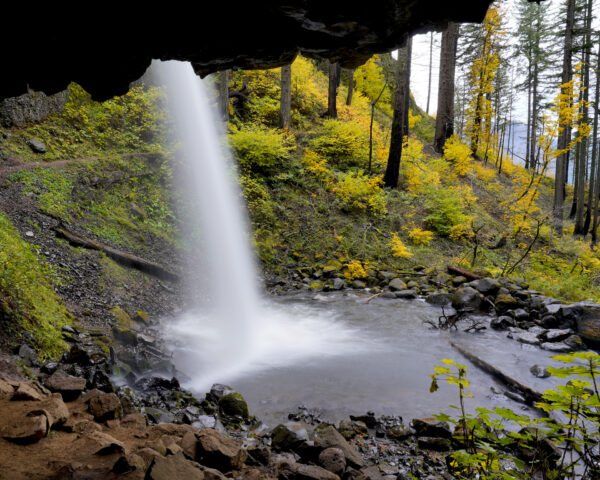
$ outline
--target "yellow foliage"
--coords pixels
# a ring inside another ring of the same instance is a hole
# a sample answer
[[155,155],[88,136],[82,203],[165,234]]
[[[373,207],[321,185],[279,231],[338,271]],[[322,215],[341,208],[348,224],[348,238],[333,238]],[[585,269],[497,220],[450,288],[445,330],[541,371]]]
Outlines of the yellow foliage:
[[472,169],[471,164],[472,160],[471,156],[471,152],[468,146],[461,142],[457,135],[452,135],[446,142],[444,146],[444,158],[453,163],[456,171],[459,175],[464,176]]
[[366,175],[361,171],[338,174],[336,182],[330,185],[330,191],[336,195],[346,206],[352,209],[364,210],[367,209],[377,215],[387,215],[386,200],[385,192],[380,187],[382,180],[382,176],[370,177]]
[[409,109],[408,117],[409,121],[409,130],[412,130],[415,126],[422,118],[420,115],[413,115],[413,110]]
[[476,163],[474,167],[474,171],[476,178],[485,182],[488,182],[492,180],[496,177],[496,170],[491,168],[487,167],[480,163]]
[[345,269],[344,275],[347,279],[351,280],[358,279],[365,279],[368,275],[368,263],[355,260],[353,260],[348,263],[344,265]]
[[408,236],[412,243],[416,245],[421,245],[425,246],[429,245],[433,238],[434,232],[428,230],[424,230],[418,227],[415,227],[409,231]]
[[396,233],[392,233],[392,239],[387,244],[391,249],[394,257],[407,258],[412,255],[405,245]]
[[416,193],[421,191],[425,186],[432,185],[440,185],[440,178],[439,165],[435,160],[431,161],[423,152],[423,145],[420,141],[413,137],[409,137],[403,148],[402,155],[402,169],[406,188],[409,192]]
[[449,238],[455,241],[461,239],[467,239],[472,237],[473,235],[472,229],[470,224],[463,223],[459,223],[451,227],[449,233]]
[[328,182],[330,177],[332,173],[327,166],[327,160],[314,151],[309,149],[304,151],[303,162],[309,171],[322,180]]

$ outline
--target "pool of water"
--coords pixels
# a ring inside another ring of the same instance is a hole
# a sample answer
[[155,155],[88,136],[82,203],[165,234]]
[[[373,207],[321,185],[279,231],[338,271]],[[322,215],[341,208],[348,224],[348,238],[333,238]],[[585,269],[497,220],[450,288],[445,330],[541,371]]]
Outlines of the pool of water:
[[206,392],[214,382],[226,383],[244,395],[252,412],[270,424],[278,423],[301,406],[319,410],[324,418],[335,421],[352,414],[363,414],[370,410],[377,414],[402,415],[406,420],[439,412],[456,413],[449,405],[458,403],[456,387],[440,384],[440,390],[433,394],[429,393],[430,375],[445,357],[467,366],[473,398],[467,400],[467,408],[505,406],[522,413],[535,414],[531,409],[492,391],[492,387],[503,390],[491,377],[474,366],[452,347],[450,342],[457,343],[526,384],[540,391],[552,387],[553,379],[537,379],[528,370],[533,364],[552,365],[551,353],[507,338],[505,333],[488,329],[476,334],[460,331],[443,331],[432,329],[424,322],[431,320],[436,321],[442,310],[421,300],[408,300],[375,298],[367,303],[368,293],[303,293],[266,299],[252,332],[243,332],[244,338],[231,340],[227,336],[235,336],[235,332],[221,330],[216,320],[205,314],[189,313],[166,326],[167,338],[172,344],[176,366],[192,378],[186,386],[198,393]]

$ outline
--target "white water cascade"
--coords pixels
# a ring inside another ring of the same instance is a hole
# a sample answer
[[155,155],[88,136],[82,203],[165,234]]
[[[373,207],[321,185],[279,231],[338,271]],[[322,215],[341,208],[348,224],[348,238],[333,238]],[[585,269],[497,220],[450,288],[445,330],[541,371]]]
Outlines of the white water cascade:
[[262,298],[259,292],[255,266],[248,238],[248,226],[230,154],[219,128],[220,123],[213,114],[206,88],[189,63],[159,62],[155,67],[162,83],[166,85],[170,108],[177,129],[179,193],[184,196],[193,213],[185,216],[184,233],[189,249],[186,266],[190,273],[187,282],[190,298],[195,300],[191,309],[166,326],[166,338],[171,342],[177,366],[192,378],[189,387],[202,392],[215,382],[233,382],[241,375],[249,372],[284,366],[313,357],[324,357],[359,351],[365,348],[365,344],[359,341],[356,329],[350,328],[330,314],[307,314],[300,309],[276,306]]

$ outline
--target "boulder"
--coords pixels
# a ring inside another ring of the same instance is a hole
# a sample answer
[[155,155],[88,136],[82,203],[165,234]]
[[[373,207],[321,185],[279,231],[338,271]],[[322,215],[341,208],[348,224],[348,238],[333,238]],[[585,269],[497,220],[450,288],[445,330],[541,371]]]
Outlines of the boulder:
[[137,454],[133,453],[133,454],[121,456],[115,463],[112,469],[112,471],[118,474],[126,474],[133,471],[137,470],[141,472],[147,467],[143,459]]
[[215,430],[211,429],[204,429],[197,434],[198,442],[196,448],[196,460],[203,465],[225,472],[241,468],[247,457],[247,453],[236,440],[225,437]]
[[95,420],[101,422],[103,421],[117,419],[122,417],[122,407],[119,398],[113,393],[100,393],[100,394],[91,399],[89,403],[89,411],[94,416]]
[[395,425],[388,429],[386,433],[389,438],[396,440],[404,440],[412,435],[412,431],[410,427],[403,425]]
[[585,346],[583,341],[579,335],[571,335],[571,336],[564,340],[563,342],[570,347],[574,351],[580,350],[584,348]]
[[55,393],[35,404],[36,409],[41,409],[45,411],[49,420],[50,426],[62,425],[70,418],[70,413],[60,394]]
[[440,452],[449,451],[451,448],[451,441],[449,438],[431,437],[418,437],[418,446],[423,449]]
[[276,449],[281,451],[292,450],[296,449],[301,444],[309,439],[305,423],[297,422],[288,422],[284,424],[280,424],[273,429],[271,433],[272,440],[272,446]]
[[348,464],[356,468],[360,468],[365,465],[362,457],[344,438],[333,426],[328,426],[318,430],[314,441],[316,446],[323,449],[332,448],[338,448],[343,451],[345,457]]
[[512,310],[512,315],[516,321],[522,322],[523,321],[527,321],[529,318],[529,314],[525,309],[521,308],[518,308],[513,311]]
[[238,416],[244,418],[249,418],[249,411],[247,403],[242,395],[236,392],[232,392],[222,396],[219,400],[218,404],[223,414],[231,416]]
[[335,290],[340,290],[344,288],[345,282],[343,279],[339,278],[335,278],[333,281],[332,288]]
[[395,291],[399,291],[408,289],[406,283],[399,278],[395,278],[390,281],[389,286],[390,290]]
[[294,464],[290,469],[292,473],[289,478],[296,480],[340,480],[339,476],[321,467],[314,465]]
[[509,327],[514,327],[516,324],[515,320],[509,316],[503,315],[492,319],[490,323],[491,328],[498,330],[505,330]]
[[187,460],[182,454],[179,454],[164,458],[160,456],[155,456],[145,475],[145,480],[174,480],[178,479],[193,480],[205,480],[205,476],[201,467],[194,462]]
[[574,316],[576,321],[577,331],[580,337],[588,344],[592,346],[600,346],[600,305],[590,302],[580,302],[571,305],[567,308],[562,308],[562,318]]
[[12,419],[2,426],[0,431],[0,435],[5,439],[15,443],[24,444],[33,443],[38,441],[42,438],[47,435],[50,425],[47,415],[42,411],[35,411],[26,416],[21,416]]
[[395,296],[396,298],[407,299],[416,299],[417,297],[417,293],[413,290],[403,290],[395,292]]
[[533,365],[530,369],[530,371],[535,377],[540,378],[546,378],[550,377],[550,373],[548,372],[547,368],[536,364],[537,365]]
[[357,478],[359,480],[383,480],[383,477],[378,466],[368,466],[370,467],[365,467],[361,469]]
[[16,401],[39,401],[47,397],[49,392],[45,391],[41,386],[35,383],[31,382],[20,382],[17,387],[12,396],[11,400]]
[[416,433],[417,437],[452,438],[452,433],[447,422],[442,422],[432,418],[417,419],[412,420],[412,426]]
[[513,334],[508,335],[521,343],[533,345],[539,345],[541,342],[536,333],[526,331],[522,331],[524,332]]
[[470,309],[477,310],[480,308],[483,296],[479,292],[473,288],[468,286],[463,286],[458,288],[452,296],[452,304],[454,308],[459,309]]
[[502,313],[519,308],[519,303],[512,295],[508,294],[499,294],[496,298],[495,302],[495,307],[497,312]]
[[11,384],[0,378],[0,400],[9,400],[11,399],[13,395],[15,390]]
[[490,278],[483,278],[470,281],[468,285],[484,295],[492,295],[496,294],[500,287],[500,283],[496,279]]
[[79,397],[86,386],[86,379],[75,377],[67,374],[61,370],[57,370],[44,381],[44,385],[53,392],[60,393],[65,401],[71,401]]
[[542,337],[545,341],[550,342],[555,342],[562,341],[571,336],[574,332],[570,329],[551,329],[546,332]]
[[341,449],[333,447],[324,450],[319,454],[318,461],[321,466],[327,470],[335,474],[340,475],[342,474],[346,466],[346,461],[344,453]]
[[24,361],[27,366],[34,366],[38,365],[38,361],[37,354],[31,346],[27,344],[23,344],[19,349],[18,355]]
[[570,352],[574,349],[570,347],[570,346],[563,342],[553,342],[555,343],[547,342],[543,342],[545,343],[541,343],[540,347],[545,350],[558,353],[565,353]]
[[426,302],[433,305],[442,306],[448,306],[452,303],[452,299],[450,295],[446,293],[434,293],[429,295],[425,298]]
[[87,439],[95,444],[93,451],[95,455],[110,455],[115,453],[124,454],[126,453],[124,444],[107,433],[97,431],[84,435]]
[[352,288],[357,289],[363,289],[367,286],[365,282],[361,280],[353,280],[351,284]]
[[362,421],[358,421],[350,420],[345,419],[340,422],[338,429],[339,433],[347,440],[351,440],[353,438],[358,435],[364,435],[368,434],[368,429],[366,423]]
[[34,153],[38,153],[42,154],[47,152],[47,148],[44,143],[42,143],[39,139],[33,138],[28,139],[28,144],[31,149]]
[[50,114],[55,113],[60,114],[68,100],[70,91],[66,90],[52,95],[47,95],[42,92],[29,91],[19,96],[3,99],[0,103],[0,125],[7,127],[22,126],[28,123],[39,123],[46,119]]

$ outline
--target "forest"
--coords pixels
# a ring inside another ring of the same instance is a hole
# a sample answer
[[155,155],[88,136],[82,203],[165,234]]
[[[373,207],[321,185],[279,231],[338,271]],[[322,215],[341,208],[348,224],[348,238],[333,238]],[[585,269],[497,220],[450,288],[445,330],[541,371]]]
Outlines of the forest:
[[[273,68],[244,68],[242,64],[208,70],[205,64],[155,60],[125,94],[99,101],[73,78],[66,91],[29,92],[0,100],[0,480],[117,478],[148,479],[408,480],[417,478],[514,479],[600,478],[600,354],[600,151],[598,126],[600,97],[600,23],[595,0],[493,0],[480,22],[448,21],[404,28],[395,48],[362,58],[319,54],[314,44],[285,61],[263,52]],[[341,21],[330,26],[337,37],[360,24]]]

